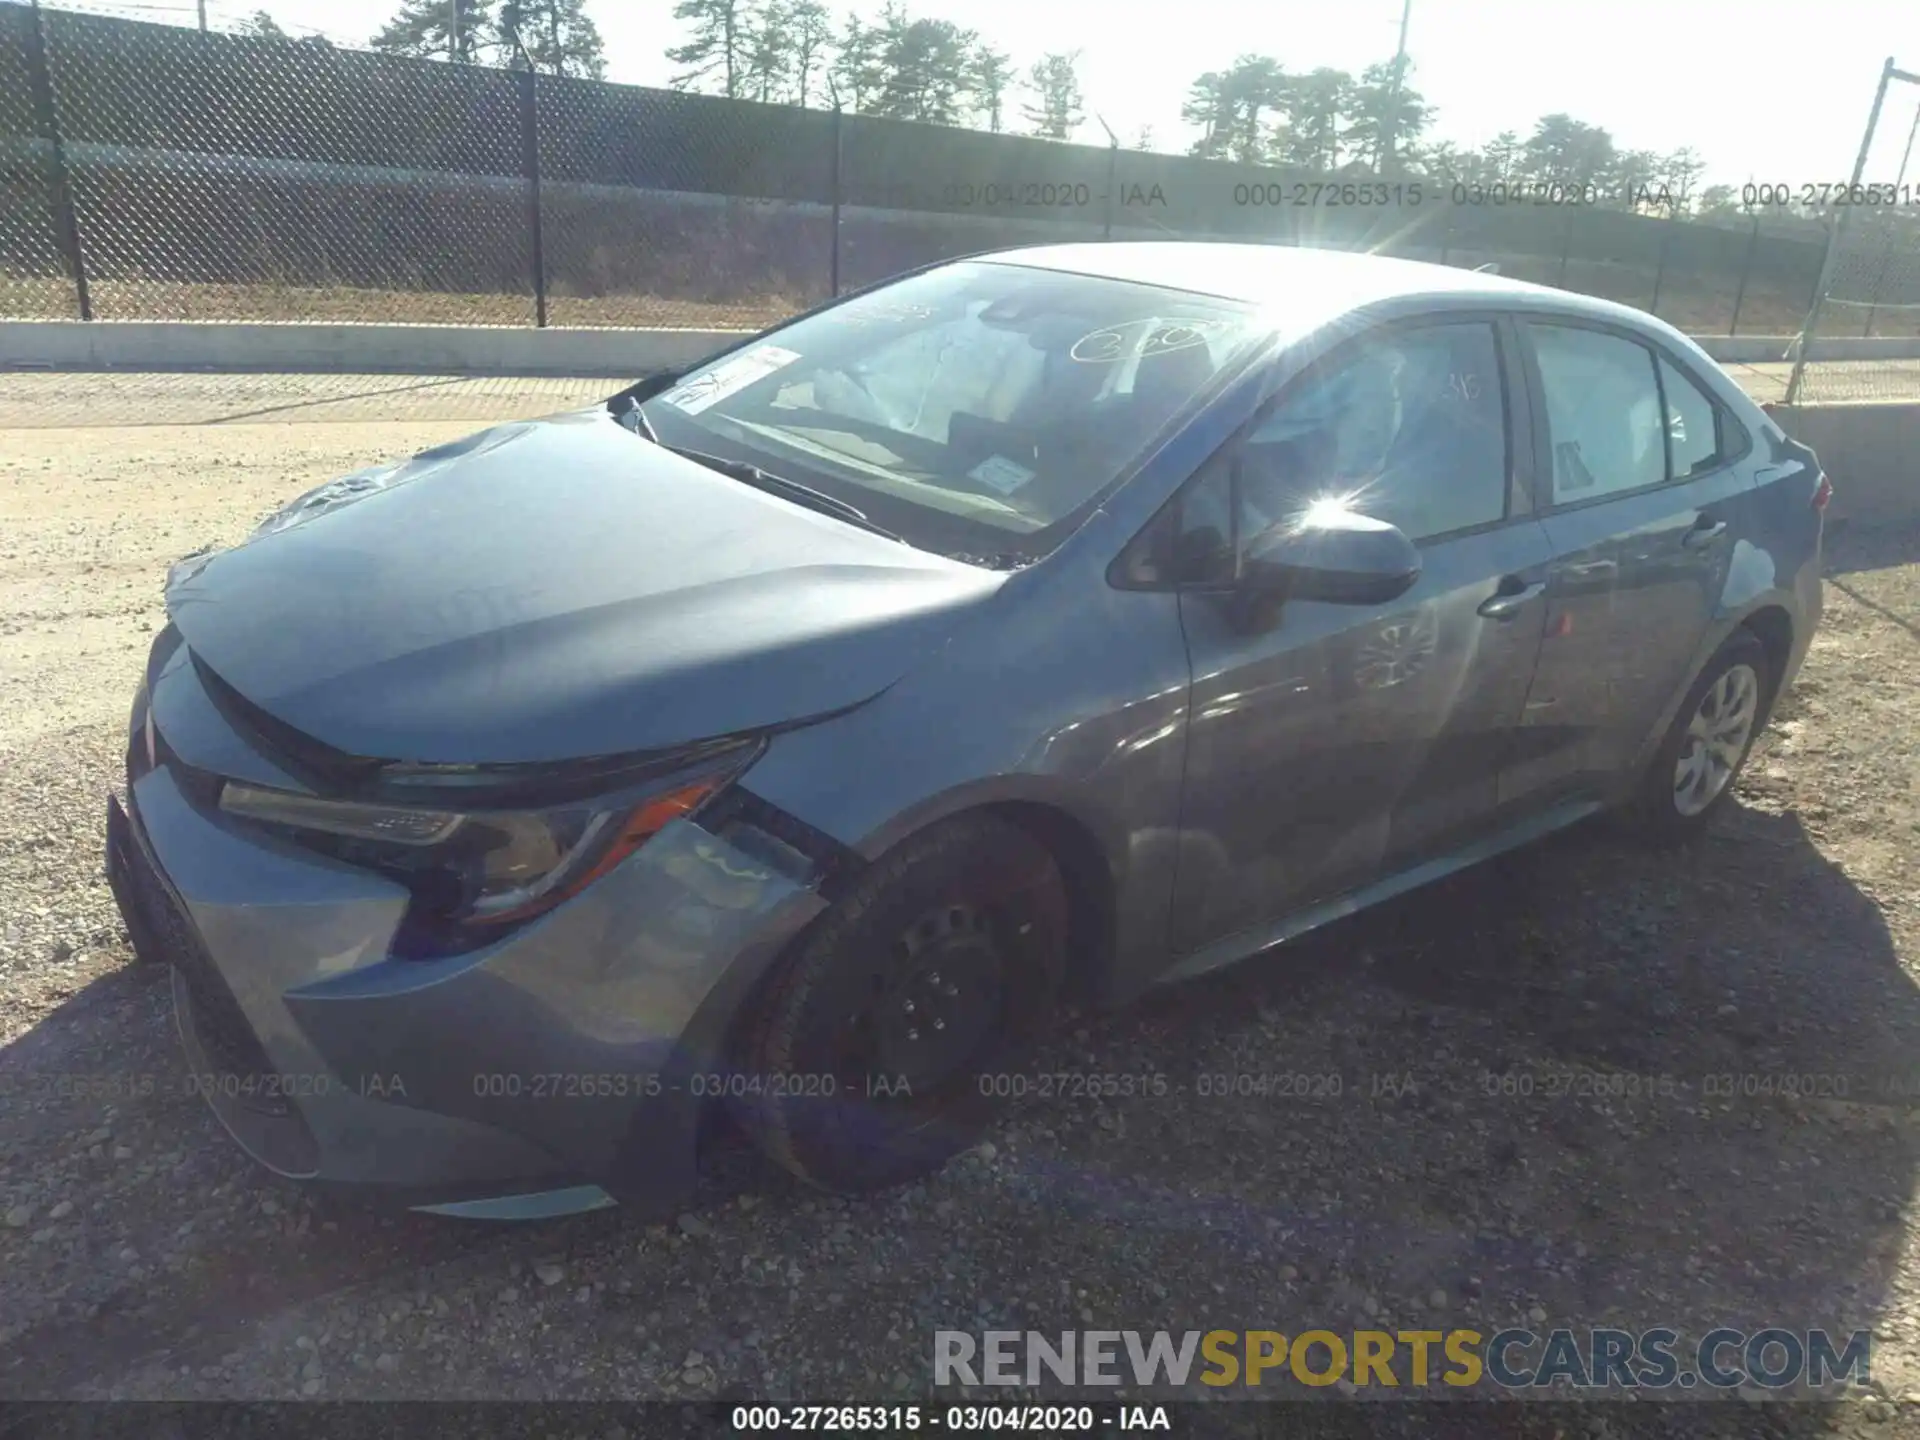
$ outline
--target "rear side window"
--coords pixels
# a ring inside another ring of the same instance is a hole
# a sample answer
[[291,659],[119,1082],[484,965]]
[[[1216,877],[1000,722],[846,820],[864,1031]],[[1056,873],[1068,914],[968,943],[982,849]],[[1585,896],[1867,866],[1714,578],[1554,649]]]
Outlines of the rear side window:
[[1662,356],[1658,362],[1671,456],[1671,473],[1675,479],[1703,473],[1718,467],[1724,461],[1716,419],[1717,407],[1699,387]]
[[[1596,330],[1531,323],[1528,328],[1537,354],[1553,448],[1552,485],[1555,504],[1575,503],[1662,483],[1667,479],[1666,428],[1652,350],[1624,338]],[[1714,443],[1710,408],[1705,430],[1709,447]]]

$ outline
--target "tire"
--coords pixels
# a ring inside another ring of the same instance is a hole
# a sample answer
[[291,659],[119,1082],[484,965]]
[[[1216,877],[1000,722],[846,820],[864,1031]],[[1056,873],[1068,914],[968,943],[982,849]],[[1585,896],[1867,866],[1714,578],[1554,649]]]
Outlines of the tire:
[[[1726,803],[1771,708],[1773,673],[1764,645],[1749,631],[1741,628],[1710,659],[1684,697],[1670,729],[1653,758],[1628,809],[1628,817],[1641,836],[1660,843],[1681,843],[1703,832]],[[1702,743],[1716,733],[1723,738],[1715,746]],[[1733,723],[1744,713],[1744,724]]]
[[980,813],[942,822],[909,839],[867,871],[800,941],[747,1010],[734,1057],[744,1095],[729,1097],[737,1120],[768,1158],[817,1188],[843,1193],[870,1193],[932,1173],[976,1140],[1003,1104],[992,1082],[1043,1035],[1060,988],[1067,936],[1065,884],[1050,852],[1027,833],[999,817]]

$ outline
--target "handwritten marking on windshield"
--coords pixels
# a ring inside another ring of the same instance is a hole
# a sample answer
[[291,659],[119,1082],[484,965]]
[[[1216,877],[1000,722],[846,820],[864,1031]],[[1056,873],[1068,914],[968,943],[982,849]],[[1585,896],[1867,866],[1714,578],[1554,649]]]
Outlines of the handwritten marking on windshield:
[[934,318],[935,312],[932,307],[898,301],[873,300],[849,302],[827,313],[829,317],[847,325],[890,324],[928,321]]
[[759,345],[739,355],[720,361],[710,369],[662,395],[660,400],[687,413],[698,413],[800,358],[799,353],[774,345]]
[[1205,345],[1210,338],[1229,328],[1224,321],[1167,321],[1158,317],[1147,318],[1092,330],[1078,339],[1068,353],[1075,362],[1093,364],[1114,363],[1137,354],[1143,357]]

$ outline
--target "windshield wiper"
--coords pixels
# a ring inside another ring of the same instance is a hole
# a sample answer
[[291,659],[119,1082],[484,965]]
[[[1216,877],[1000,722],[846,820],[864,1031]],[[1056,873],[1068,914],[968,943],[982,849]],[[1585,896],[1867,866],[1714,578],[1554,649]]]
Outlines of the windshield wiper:
[[655,444],[661,443],[657,434],[644,412],[642,401],[638,398],[629,397],[628,408],[616,418],[622,424]]
[[690,448],[661,444],[663,448],[729,477],[763,490],[774,493],[840,519],[870,532],[904,544],[903,537],[871,520],[864,511],[844,500],[798,481],[774,474],[748,462],[732,460]]

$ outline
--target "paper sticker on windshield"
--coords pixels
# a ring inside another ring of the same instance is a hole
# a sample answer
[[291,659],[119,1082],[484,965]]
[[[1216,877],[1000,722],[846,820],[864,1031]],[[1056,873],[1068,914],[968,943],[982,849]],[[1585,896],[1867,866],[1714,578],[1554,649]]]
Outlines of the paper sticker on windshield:
[[993,456],[973,467],[968,473],[970,477],[1003,495],[1008,495],[1021,488],[1034,478],[1035,472],[1013,461],[1000,456]]
[[661,395],[662,401],[688,413],[697,413],[747,387],[767,375],[801,358],[798,353],[775,345],[762,345],[720,362],[702,374]]

